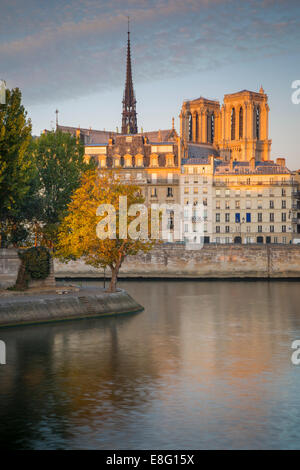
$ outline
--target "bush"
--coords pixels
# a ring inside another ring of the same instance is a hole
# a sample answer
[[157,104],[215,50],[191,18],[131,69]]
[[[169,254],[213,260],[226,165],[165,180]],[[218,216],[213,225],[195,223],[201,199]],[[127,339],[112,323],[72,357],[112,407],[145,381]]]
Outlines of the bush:
[[19,270],[17,280],[15,286],[10,290],[25,290],[28,286],[29,280],[34,279],[46,279],[50,272],[50,254],[47,248],[43,247],[33,247],[28,249],[19,251],[18,255],[21,260],[21,264]]

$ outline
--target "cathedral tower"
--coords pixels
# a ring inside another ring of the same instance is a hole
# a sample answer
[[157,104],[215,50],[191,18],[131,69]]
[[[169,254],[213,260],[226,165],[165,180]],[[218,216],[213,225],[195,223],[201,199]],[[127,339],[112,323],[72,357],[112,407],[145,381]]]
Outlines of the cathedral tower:
[[132,76],[131,59],[130,41],[129,20],[128,18],[128,31],[127,54],[126,81],[123,99],[122,126],[122,134],[137,134],[138,131],[137,126],[136,101],[134,92]]

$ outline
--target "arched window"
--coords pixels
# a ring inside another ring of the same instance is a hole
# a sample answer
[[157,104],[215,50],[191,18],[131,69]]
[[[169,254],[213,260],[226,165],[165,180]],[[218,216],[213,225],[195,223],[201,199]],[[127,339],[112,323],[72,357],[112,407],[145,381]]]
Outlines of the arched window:
[[242,139],[243,137],[243,109],[244,108],[240,107],[239,114],[239,138]]
[[135,166],[138,167],[143,167],[143,155],[141,154],[137,154],[135,157]]
[[192,116],[190,113],[188,119],[189,119],[188,123],[189,121],[189,141],[192,141]]
[[260,108],[258,105],[255,109],[255,135],[256,139],[260,140]]
[[127,153],[124,157],[125,167],[131,167],[132,165],[132,156],[128,154]]
[[235,140],[235,110],[236,109],[232,108],[231,115],[231,140]]
[[214,113],[212,113],[211,118],[211,131],[210,140],[212,144],[214,140],[215,128],[215,122]]
[[213,143],[214,137],[214,115],[213,113],[207,115],[207,142],[209,143]]

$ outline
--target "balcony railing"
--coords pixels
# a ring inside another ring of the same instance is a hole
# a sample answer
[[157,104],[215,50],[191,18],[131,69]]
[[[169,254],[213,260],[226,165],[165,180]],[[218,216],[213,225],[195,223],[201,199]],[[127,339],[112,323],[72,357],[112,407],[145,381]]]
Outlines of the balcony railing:
[[214,180],[213,182],[213,186],[218,187],[222,187],[243,186],[297,186],[296,182],[292,180],[281,181],[277,181],[271,182],[267,180],[265,181],[257,181],[251,180],[250,182],[244,181],[236,182],[230,182],[218,181]]

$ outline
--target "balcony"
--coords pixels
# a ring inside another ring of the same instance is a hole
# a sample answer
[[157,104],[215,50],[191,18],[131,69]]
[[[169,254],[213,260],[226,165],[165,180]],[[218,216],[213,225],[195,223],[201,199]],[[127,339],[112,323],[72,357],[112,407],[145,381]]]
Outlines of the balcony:
[[175,185],[179,185],[179,180],[178,178],[174,178],[171,180],[170,180],[166,178],[165,179],[161,178],[154,179],[150,178],[147,178],[145,182],[148,184],[157,185],[166,185],[170,186]]
[[[267,180],[265,181],[255,181],[253,180],[249,183],[245,181],[236,182],[238,181],[231,182],[219,181],[214,180],[212,184],[216,187],[233,187],[238,186],[236,187],[245,186],[272,186],[270,187],[276,186],[280,187],[281,186],[297,186],[296,182],[292,180],[281,181],[277,181],[271,182]],[[296,192],[299,193],[299,198],[300,196],[300,191]]]

